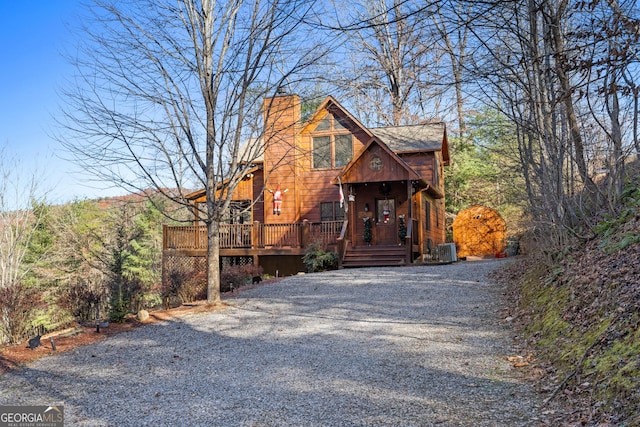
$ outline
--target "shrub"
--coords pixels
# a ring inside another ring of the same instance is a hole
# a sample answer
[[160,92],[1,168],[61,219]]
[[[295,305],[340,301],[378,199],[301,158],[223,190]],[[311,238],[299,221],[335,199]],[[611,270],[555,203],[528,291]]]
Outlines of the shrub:
[[186,278],[178,290],[178,296],[183,304],[205,299],[207,298],[207,276],[205,272],[193,272],[187,275]]
[[169,275],[167,283],[161,289],[161,297],[165,308],[169,308],[178,306],[182,304],[207,298],[207,292],[206,273],[197,271],[186,272],[179,270],[174,270]]
[[18,343],[27,337],[31,331],[32,327],[31,321],[34,316],[34,312],[40,307],[41,303],[40,293],[34,288],[29,288],[20,283],[16,283],[6,287],[0,288],[0,342]]
[[227,292],[247,284],[250,284],[253,278],[257,276],[261,276],[263,272],[263,267],[251,264],[245,265],[236,265],[224,267],[220,275],[220,284],[221,292]]
[[68,310],[75,319],[80,322],[91,321],[95,320],[108,310],[108,286],[105,282],[105,276],[97,270],[86,270],[82,277],[78,276],[62,291],[59,299],[59,303],[63,309]]
[[324,250],[319,242],[315,242],[308,246],[303,257],[303,261],[305,265],[307,272],[319,272],[323,271],[334,270],[338,268],[338,254],[335,252],[328,252]]

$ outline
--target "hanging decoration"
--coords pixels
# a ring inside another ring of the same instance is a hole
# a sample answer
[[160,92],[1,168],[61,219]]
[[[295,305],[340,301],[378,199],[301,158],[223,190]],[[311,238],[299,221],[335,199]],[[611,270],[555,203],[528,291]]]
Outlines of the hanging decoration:
[[399,217],[399,221],[398,236],[401,242],[402,245],[403,243],[404,245],[407,234],[407,229],[405,221],[405,215],[400,215]]
[[341,181],[340,177],[338,177],[339,191],[339,199],[340,209],[344,208],[344,213],[348,212],[348,204],[345,205],[345,200],[343,188],[343,185]]
[[275,215],[279,215],[281,214],[282,204],[282,195],[288,191],[288,189],[286,189],[282,191],[279,184],[278,184],[275,190],[276,191],[269,189],[268,190],[272,195],[273,193],[273,214]]
[[369,217],[365,217],[363,218],[364,222],[364,226],[363,239],[365,243],[370,244],[372,240],[373,237],[372,232],[372,227],[371,218]]
[[385,204],[383,208],[383,221],[386,225],[389,221],[390,217],[390,210],[389,206],[388,201],[385,201]]

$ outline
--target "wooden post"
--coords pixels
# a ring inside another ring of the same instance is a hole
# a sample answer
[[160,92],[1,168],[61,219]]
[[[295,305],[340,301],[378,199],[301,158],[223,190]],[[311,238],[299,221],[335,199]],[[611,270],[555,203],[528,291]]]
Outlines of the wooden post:
[[412,257],[413,253],[412,242],[413,242],[412,233],[414,232],[413,227],[413,221],[411,217],[410,217],[405,221],[405,225],[407,229],[407,234],[403,243],[405,245],[405,249],[407,264],[411,264],[413,262]]
[[163,224],[163,250],[166,250],[168,246],[167,241],[168,241],[168,237],[167,232],[168,228],[166,224]]
[[412,183],[410,179],[407,179],[407,215],[405,221],[405,226],[408,232],[405,238],[405,242],[401,242],[406,245],[406,257],[408,265],[412,264],[413,260],[412,261],[413,251],[412,244],[413,240],[411,236],[414,231],[412,221],[413,216],[412,207],[413,203],[412,196]]
[[300,245],[301,248],[305,248],[307,244],[310,244],[310,224],[308,220],[304,218],[302,225],[302,229]]
[[260,235],[260,225],[259,221],[254,221],[251,234],[251,248],[253,249],[258,248],[261,246]]
[[407,210],[407,220],[409,220],[413,217],[412,206],[412,201],[413,203],[412,196],[412,184],[410,179],[407,179],[407,201],[408,205]]
[[350,203],[349,208],[349,221],[351,245],[352,247],[356,247],[355,241],[356,243],[356,221],[358,216],[355,210],[356,204],[355,197],[354,195],[354,200],[348,202]]

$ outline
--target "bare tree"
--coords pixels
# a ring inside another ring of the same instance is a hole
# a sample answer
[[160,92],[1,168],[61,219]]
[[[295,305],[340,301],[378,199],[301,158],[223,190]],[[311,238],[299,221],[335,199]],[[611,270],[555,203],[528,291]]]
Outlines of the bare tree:
[[438,3],[431,13],[438,40],[449,59],[449,63],[451,70],[451,83],[455,90],[455,107],[458,125],[458,135],[462,138],[466,130],[465,119],[465,103],[464,76],[466,64],[467,49],[470,27],[473,23],[473,8],[471,3],[462,0],[460,1]]
[[[558,237],[573,234],[588,238],[597,212],[603,208],[612,209],[622,189],[625,160],[637,139],[637,118],[638,92],[636,81],[638,35],[633,17],[636,6],[609,1],[585,3],[566,0],[517,0],[502,4],[488,2],[482,5],[493,13],[477,14],[470,26],[475,49],[469,73],[473,73],[484,93],[484,100],[509,118],[516,126],[521,165],[525,178],[531,214],[537,222],[558,231]],[[604,170],[607,180],[597,184],[595,178]]]
[[638,20],[634,20],[628,16],[638,12],[633,3],[622,5],[615,1],[602,2],[592,4],[587,8],[590,20],[579,25],[577,35],[584,47],[575,67],[586,76],[588,83],[584,92],[592,119],[603,134],[606,145],[606,153],[600,168],[607,170],[609,187],[606,193],[612,207],[616,197],[623,191],[626,160],[635,147],[636,154],[640,153],[640,144],[638,140],[638,124],[637,120],[639,87],[637,71],[640,60],[638,42],[640,34],[637,30]]
[[37,289],[27,287],[24,279],[30,271],[30,265],[26,261],[29,251],[30,243],[37,229],[41,219],[37,212],[31,209],[33,204],[44,202],[46,194],[39,192],[37,171],[28,172],[21,169],[20,162],[11,157],[3,147],[0,151],[0,343],[6,340],[14,342],[24,338],[30,324],[32,311],[38,307],[39,295]]
[[373,0],[353,3],[349,9],[343,9],[332,28],[344,41],[350,60],[335,71],[342,78],[337,82],[348,97],[352,98],[356,109],[361,111],[363,117],[368,117],[371,122],[384,125],[399,125],[424,120],[425,114],[436,115],[434,108],[442,91],[434,82],[439,79],[433,75],[439,70],[434,64],[440,61],[434,49],[435,43],[427,37],[428,26],[423,19],[427,5],[417,2],[398,0]]
[[[220,299],[219,272],[219,223],[229,208],[233,191],[262,151],[262,101],[274,94],[278,86],[298,84],[308,70],[323,55],[302,31],[303,22],[314,6],[314,0],[230,0],[218,2],[207,0],[170,0],[122,1],[97,0],[82,32],[82,41],[73,60],[78,69],[76,81],[65,94],[68,107],[61,121],[64,130],[61,139],[76,161],[97,178],[111,182],[130,191],[154,188],[183,204],[185,191],[205,187],[207,196],[206,208],[198,214],[208,227],[208,302],[216,304]],[[179,189],[177,195],[166,188]],[[278,111],[266,111],[273,116]]]

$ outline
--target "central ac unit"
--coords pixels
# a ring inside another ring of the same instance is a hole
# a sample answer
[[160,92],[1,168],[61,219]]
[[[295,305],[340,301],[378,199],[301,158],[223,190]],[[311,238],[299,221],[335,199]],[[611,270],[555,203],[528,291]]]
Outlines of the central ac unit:
[[455,243],[444,243],[446,244],[441,244],[437,246],[438,252],[438,257],[441,262],[445,262],[449,263],[452,262],[456,262],[457,260],[456,248]]

